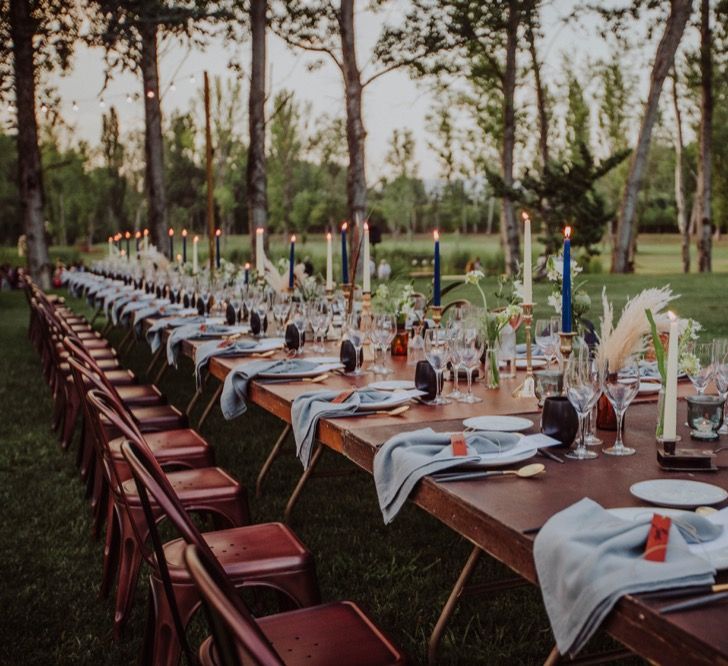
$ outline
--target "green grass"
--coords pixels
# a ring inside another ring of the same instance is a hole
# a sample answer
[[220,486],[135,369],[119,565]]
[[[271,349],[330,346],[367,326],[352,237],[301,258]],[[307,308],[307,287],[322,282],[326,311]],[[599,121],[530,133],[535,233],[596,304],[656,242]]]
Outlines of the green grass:
[[[49,393],[41,377],[39,362],[26,337],[27,307],[22,293],[0,293],[0,405],[0,504],[3,508],[3,527],[0,539],[0,664],[129,664],[136,660],[141,640],[146,578],[142,578],[137,603],[124,640],[116,644],[111,640],[112,601],[97,598],[101,569],[101,545],[90,538],[89,512],[71,453],[62,453],[49,429],[51,406]],[[424,661],[426,639],[470,549],[468,544],[423,512],[408,505],[390,527],[383,526],[371,478],[361,472],[349,476],[313,479],[294,513],[293,527],[315,555],[324,600],[351,598],[363,605],[418,664]],[[440,664],[529,664],[542,662],[552,645],[550,630],[537,589],[528,587],[487,597],[466,597],[459,605],[442,645]],[[225,423],[216,408],[201,433],[216,446],[217,462],[253,489],[258,469],[283,424],[253,406],[243,418]],[[604,282],[614,300],[620,302],[643,287],[669,281],[683,296],[675,310],[703,321],[708,335],[728,335],[724,312],[725,276],[675,276],[657,277],[593,276],[587,287],[595,297]],[[275,462],[261,499],[251,498],[254,521],[280,520],[287,499],[301,471],[289,443],[285,455]],[[185,406],[193,388],[191,363],[183,362],[179,370],[167,373],[160,386],[175,405]],[[493,560],[484,557],[476,577],[480,580],[509,576],[507,569]],[[123,361],[141,376],[150,356],[146,346],[138,345]],[[323,468],[354,471],[351,463],[331,453],[323,459]],[[592,648],[611,647],[610,639],[599,636]],[[538,286],[535,299],[544,303],[544,287]],[[82,303],[68,299],[72,306],[89,314]],[[110,339],[118,345],[121,333],[113,332]]]

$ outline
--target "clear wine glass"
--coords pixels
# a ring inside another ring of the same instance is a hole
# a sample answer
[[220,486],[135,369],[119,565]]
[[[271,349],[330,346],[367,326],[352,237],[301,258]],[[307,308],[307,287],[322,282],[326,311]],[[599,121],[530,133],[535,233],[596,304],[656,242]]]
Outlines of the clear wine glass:
[[591,359],[587,350],[581,349],[571,354],[565,367],[564,382],[567,398],[577,413],[579,420],[579,441],[576,449],[570,450],[565,454],[567,458],[578,460],[596,459],[597,453],[588,449],[586,443],[586,429],[587,419],[601,392],[599,376],[596,363]]
[[308,315],[309,322],[314,336],[314,342],[313,351],[319,353],[325,352],[324,341],[329,327],[331,323],[331,310],[326,300],[318,299],[309,304]]
[[556,358],[558,349],[559,339],[560,321],[558,317],[552,317],[548,319],[537,319],[534,328],[536,345],[547,359],[547,366]]
[[303,354],[303,352],[305,341],[304,337],[307,324],[307,316],[305,304],[301,303],[295,303],[291,305],[290,318],[290,323],[294,324],[298,333],[299,339],[299,344],[295,354],[299,355]]
[[387,352],[390,348],[397,332],[397,324],[396,317],[392,314],[381,314],[376,318],[375,323],[376,328],[379,338],[380,347],[382,352],[382,359],[380,367],[380,374],[387,375],[395,372],[386,364]]
[[283,335],[285,328],[285,324],[288,318],[291,308],[291,298],[289,294],[284,292],[274,294],[272,310],[274,318],[278,327],[279,334]]
[[425,331],[424,344],[425,356],[435,372],[436,376],[436,397],[429,403],[433,405],[442,405],[449,404],[452,402],[441,395],[442,376],[446,366],[449,355],[449,337],[446,330],[441,328],[432,328]]
[[361,355],[366,336],[364,328],[365,321],[362,320],[361,313],[352,313],[347,320],[346,334],[348,339],[355,349],[355,370],[351,374],[358,376],[365,374],[361,367]]
[[448,397],[459,402],[465,395],[459,388],[459,372],[462,362],[460,355],[460,348],[457,342],[463,323],[462,317],[464,312],[459,306],[458,308],[453,308],[454,312],[448,319],[446,326],[447,333],[453,344],[449,345],[450,355],[449,360],[453,375],[453,389],[448,393]]
[[719,435],[723,435],[728,434],[728,426],[726,410],[726,405],[728,402],[728,338],[719,338],[714,340],[714,380],[720,397],[724,402],[724,409],[723,422],[721,426],[717,431]]
[[472,375],[475,369],[479,367],[484,348],[484,342],[476,322],[463,324],[456,339],[456,344],[459,350],[461,364],[465,367],[467,375],[467,391],[458,401],[469,404],[482,402],[482,398],[475,396],[472,392]]
[[630,357],[617,368],[611,368],[608,363],[604,370],[602,387],[605,395],[614,409],[617,419],[617,436],[613,446],[603,449],[604,454],[619,456],[632,455],[637,451],[633,448],[624,446],[623,439],[623,420],[625,412],[638,392],[640,380],[638,361],[634,357]]
[[699,396],[703,394],[713,377],[714,344],[703,342],[692,342],[688,344],[683,360],[684,369]]

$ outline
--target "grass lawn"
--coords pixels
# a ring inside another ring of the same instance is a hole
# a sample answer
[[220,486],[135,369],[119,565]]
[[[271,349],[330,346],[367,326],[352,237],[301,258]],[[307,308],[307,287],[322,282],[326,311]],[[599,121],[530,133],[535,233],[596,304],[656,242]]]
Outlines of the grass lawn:
[[[4,514],[0,551],[0,608],[0,664],[128,664],[136,661],[142,633],[145,584],[140,585],[136,607],[123,642],[111,641],[112,601],[97,598],[103,548],[89,537],[89,512],[71,453],[62,453],[49,429],[51,405],[48,390],[42,380],[39,362],[26,337],[27,307],[22,293],[0,293],[0,403],[0,499]],[[350,598],[360,602],[410,655],[414,663],[424,662],[426,639],[470,549],[467,543],[418,509],[408,505],[390,527],[383,526],[371,478],[361,472],[350,476],[313,479],[294,513],[293,527],[315,554],[324,600]],[[550,630],[537,589],[528,587],[483,598],[467,596],[460,604],[442,645],[440,664],[528,664],[542,662],[552,645]],[[707,336],[728,335],[724,302],[728,276],[593,276],[586,287],[595,298],[605,283],[613,300],[620,302],[643,287],[669,282],[684,296],[674,307],[681,315],[697,317],[705,326]],[[258,470],[282,424],[253,406],[241,419],[226,423],[216,408],[201,432],[215,445],[218,463],[253,489]],[[275,462],[262,498],[250,497],[254,521],[280,520],[287,498],[301,470],[289,444],[286,455]],[[160,386],[173,403],[184,408],[193,390],[192,367],[188,361],[166,375]],[[122,360],[141,377],[150,357],[146,345],[139,345]],[[501,564],[484,557],[476,577],[483,580],[510,575]],[[339,456],[324,456],[324,468],[345,470],[354,468]],[[598,636],[591,647],[599,650],[612,644],[606,636]],[[68,299],[72,307],[89,314],[83,303]],[[545,288],[536,288],[536,301],[545,302]],[[122,333],[112,332],[111,341],[118,345]]]

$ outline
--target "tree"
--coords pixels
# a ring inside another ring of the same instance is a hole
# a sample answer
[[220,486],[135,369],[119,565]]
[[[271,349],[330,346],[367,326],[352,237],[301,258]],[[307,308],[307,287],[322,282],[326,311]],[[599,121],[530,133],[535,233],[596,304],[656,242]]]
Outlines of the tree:
[[590,151],[590,143],[591,119],[590,108],[585,99],[584,88],[574,71],[567,66],[566,69],[567,109],[565,118],[567,155],[573,161],[579,160],[583,155],[583,146]]
[[308,151],[317,161],[320,167],[320,177],[321,183],[318,187],[323,195],[316,206],[316,217],[325,221],[329,229],[335,229],[338,221],[344,218],[347,212],[346,175],[346,120],[341,117],[332,117],[324,113],[319,118],[309,141]]
[[543,169],[549,162],[549,131],[550,117],[548,105],[549,101],[548,89],[543,82],[541,72],[541,64],[539,60],[536,40],[540,33],[536,8],[537,2],[527,2],[525,10],[525,31],[536,93],[538,125],[539,129],[539,153]]
[[[342,76],[346,114],[346,135],[349,161],[347,172],[347,199],[350,219],[353,223],[350,239],[352,250],[352,261],[355,273],[359,254],[359,226],[367,216],[366,131],[362,114],[362,99],[365,88],[386,73],[404,64],[403,62],[391,63],[367,77],[358,63],[355,21],[355,0],[293,0],[279,0],[275,23],[275,31],[293,48],[326,55],[336,65]],[[411,54],[407,61],[413,60]]]
[[678,89],[678,81],[677,68],[673,66],[672,75],[672,99],[675,118],[675,175],[674,180],[678,230],[681,237],[681,254],[684,273],[689,273],[691,260],[690,253],[690,243],[689,224],[685,193],[683,160],[684,142],[682,120],[682,114]]
[[697,207],[698,268],[700,272],[710,272],[712,268],[712,131],[713,106],[712,63],[712,40],[710,24],[710,0],[701,0],[700,23],[700,53],[701,91],[699,145]]
[[670,13],[666,20],[663,35],[658,45],[650,77],[650,84],[635,151],[632,156],[627,179],[619,211],[617,229],[612,258],[612,270],[619,273],[632,272],[634,268],[632,254],[633,241],[635,237],[637,198],[647,158],[652,131],[657,118],[659,101],[664,81],[673,63],[675,54],[683,34],[692,9],[692,0],[671,0]]
[[146,188],[148,205],[148,221],[154,242],[161,247],[167,236],[167,201],[164,176],[164,158],[160,86],[158,67],[158,36],[173,36],[200,46],[212,20],[230,15],[222,9],[223,2],[199,0],[89,0],[96,10],[92,16],[91,42],[105,49],[109,78],[115,68],[139,73],[142,81],[145,121]]
[[[251,249],[254,259],[256,248],[256,230],[260,228],[267,229],[267,186],[265,142],[266,134],[265,102],[266,98],[265,78],[266,74],[266,37],[268,4],[267,0],[251,0],[249,14],[251,37],[251,74],[248,111],[249,139],[246,178],[248,205],[248,218]],[[264,238],[267,245],[267,233]]]
[[39,149],[36,110],[36,90],[43,73],[58,69],[65,70],[70,63],[80,18],[77,5],[60,0],[4,0],[0,5],[0,96],[6,97],[12,88],[14,92],[17,124],[18,180],[21,213],[28,247],[28,266],[30,274],[43,288],[50,288],[51,268],[44,228],[44,205],[41,158]]
[[[104,114],[102,118],[102,129],[101,142],[105,165],[109,184],[107,200],[108,210],[108,218],[110,222],[111,231],[118,231],[128,228],[128,219],[126,213],[125,202],[127,186],[126,178],[120,173],[124,165],[125,155],[124,145],[120,142],[118,117],[115,107],[111,106],[108,114]],[[89,233],[89,242],[92,242],[91,233]]]

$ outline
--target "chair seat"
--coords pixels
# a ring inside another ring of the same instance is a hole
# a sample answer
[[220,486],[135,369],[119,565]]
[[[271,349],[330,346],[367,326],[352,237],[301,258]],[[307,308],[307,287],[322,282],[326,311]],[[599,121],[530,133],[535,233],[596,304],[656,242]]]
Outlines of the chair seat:
[[120,368],[103,372],[105,376],[112,385],[116,387],[126,386],[135,384],[136,378],[133,372],[127,369]]
[[[352,602],[343,601],[257,618],[256,622],[287,666],[338,666],[343,663],[349,666],[369,666],[406,663],[406,659],[363,611]],[[204,666],[219,666],[220,662],[212,637],[208,637],[199,648],[200,663]]]
[[[212,447],[193,429],[185,428],[146,434],[144,440],[158,461],[163,464],[169,460],[191,457],[198,457],[208,455]],[[122,460],[121,445],[125,440],[122,436],[109,441],[109,447],[112,455],[115,459]]]
[[[243,581],[252,582],[257,578],[298,572],[313,566],[313,556],[290,529],[281,523],[263,523],[217,531],[207,532],[202,535],[235,585],[240,585]],[[176,539],[163,545],[172,581],[192,584],[192,580],[184,563],[183,554],[187,543],[182,539]]]
[[166,404],[166,399],[154,385],[148,384],[137,384],[117,387],[117,393],[126,406],[153,406]]
[[[218,467],[210,467],[196,469],[167,472],[167,478],[180,499],[186,507],[196,502],[205,503],[219,500],[232,499],[240,495],[244,490],[239,483],[222,469]],[[123,482],[123,490],[126,500],[130,506],[142,506],[135,483],[133,479],[129,479]],[[152,506],[156,504],[152,498]]]
[[[171,405],[158,405],[154,406],[146,406],[130,407],[130,411],[143,433],[171,430],[188,427],[187,419],[181,412]],[[108,439],[119,437],[120,433],[102,416],[102,421],[107,431],[107,435]]]

